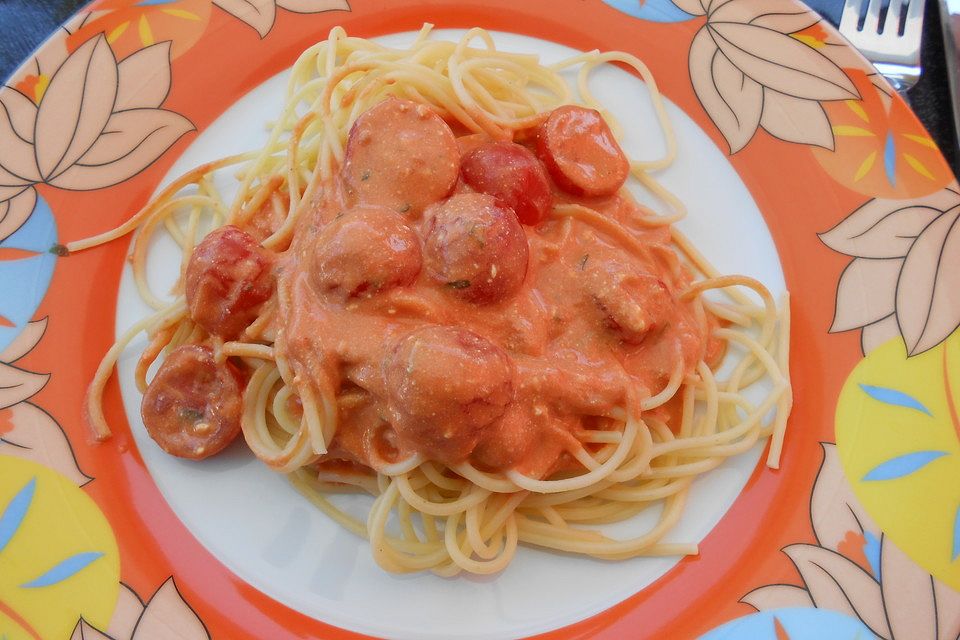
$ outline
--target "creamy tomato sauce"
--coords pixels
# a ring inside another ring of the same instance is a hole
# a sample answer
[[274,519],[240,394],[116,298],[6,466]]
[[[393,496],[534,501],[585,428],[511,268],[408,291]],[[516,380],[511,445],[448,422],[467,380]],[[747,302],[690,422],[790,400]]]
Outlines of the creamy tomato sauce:
[[[691,374],[701,360],[716,364],[722,344],[711,337],[716,320],[680,296],[692,279],[671,245],[669,228],[643,226],[638,206],[622,190],[630,165],[598,112],[567,105],[547,115],[538,129],[517,133],[523,144],[471,135],[456,137],[451,127],[427,107],[392,97],[362,114],[350,132],[342,165],[298,220],[290,246],[278,254],[258,244],[278,226],[274,205],[209,234],[196,248],[184,275],[190,319],[217,340],[238,340],[266,308],[276,311],[267,334],[275,335],[274,354],[291,367],[294,387],[317,398],[336,398],[337,430],[326,454],[317,461],[321,474],[385,468],[415,454],[450,465],[468,461],[488,471],[514,470],[539,479],[570,466],[586,430],[622,428],[623,409],[663,390],[674,373]],[[142,412],[147,431],[171,454],[200,459],[222,450],[239,431],[241,397],[246,378],[230,359],[220,363],[208,347],[187,345],[170,353],[145,394]],[[654,410],[670,425],[678,424],[678,401]]]
[[[622,154],[603,122],[590,117],[587,142],[553,122],[553,129],[573,138],[559,142],[565,164],[611,154],[619,177],[612,182],[604,167],[575,168],[576,188],[561,189],[534,152],[518,144],[477,140],[452,146],[446,135],[433,139],[442,121],[425,107],[390,99],[389,106],[363,115],[350,137],[343,171],[325,189],[313,208],[299,220],[292,245],[278,263],[279,316],[276,350],[291,362],[300,383],[340,396],[338,431],[323,461],[350,461],[377,469],[419,452],[425,458],[452,464],[467,460],[488,471],[512,469],[541,478],[565,466],[582,430],[620,428],[608,415],[627,403],[627,388],[637,389],[640,398],[659,393],[678,366],[688,375],[702,359],[717,359],[719,344],[709,339],[712,323],[678,298],[691,279],[671,246],[668,227],[647,228],[637,224],[638,206],[619,192],[624,179]],[[547,215],[554,204],[582,203],[625,228],[639,250],[629,250],[614,234],[576,218]],[[418,140],[415,159],[390,141],[399,137]],[[470,168],[448,187],[450,164]],[[489,160],[470,156],[487,145],[492,149]],[[601,150],[582,149],[601,135]]]

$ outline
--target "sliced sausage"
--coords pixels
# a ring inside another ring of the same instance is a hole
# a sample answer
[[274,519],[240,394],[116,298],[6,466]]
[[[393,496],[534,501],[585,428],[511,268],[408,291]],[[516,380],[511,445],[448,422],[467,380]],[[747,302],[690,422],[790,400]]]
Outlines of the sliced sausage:
[[557,185],[563,190],[575,195],[592,197],[612,195],[622,187],[628,176],[630,168],[629,162],[613,135],[609,127],[597,110],[571,105],[566,105],[555,109],[539,128],[537,135],[537,151]]
[[587,291],[603,315],[605,324],[625,342],[639,344],[651,332],[662,328],[675,314],[675,301],[666,284],[657,276],[634,269],[613,261],[598,261],[584,271],[582,280]]
[[430,458],[447,463],[454,463],[464,460],[477,444],[483,429],[501,416],[513,397],[513,365],[503,349],[471,331],[453,326],[426,326],[402,338],[385,359],[383,370],[388,405],[393,417],[393,425],[400,440]]
[[360,115],[349,133],[341,175],[346,195],[356,203],[385,206],[399,212],[415,215],[428,205],[449,195],[456,183],[459,170],[459,154],[456,140],[449,126],[430,107],[405,100],[389,98]]
[[327,225],[318,236],[313,256],[313,281],[318,290],[344,297],[371,296],[393,287],[408,285],[415,280],[421,268],[421,251],[419,238],[398,213],[384,207],[360,206],[347,211]]
[[499,301],[515,293],[524,280],[528,264],[529,248],[525,233],[513,211],[486,194],[466,193],[456,195],[428,209],[424,254],[424,265],[430,276],[452,294],[475,303],[490,303]]
[[175,349],[168,355],[144,394],[141,409],[142,418],[148,433],[164,451],[178,457],[198,460],[217,454],[233,441],[239,433],[242,410],[242,392],[236,373],[228,363],[216,364],[211,348],[197,345],[185,345]]
[[461,163],[461,174],[468,185],[477,191],[491,195],[514,210],[520,222],[527,225],[535,225],[547,217],[552,203],[549,181],[545,170],[532,152],[520,145],[510,142],[492,142],[477,146],[463,157]]
[[273,261],[272,254],[258,245],[250,235],[233,226],[225,226],[210,233],[196,246],[187,267],[185,278],[185,293],[190,317],[210,334],[229,340],[237,338],[257,316],[261,305],[271,297],[274,288]]

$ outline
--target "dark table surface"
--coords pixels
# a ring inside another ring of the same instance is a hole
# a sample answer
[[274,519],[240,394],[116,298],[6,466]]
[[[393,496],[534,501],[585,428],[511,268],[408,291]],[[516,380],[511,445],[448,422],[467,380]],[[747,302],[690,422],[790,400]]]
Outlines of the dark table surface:
[[[924,47],[922,52],[923,78],[908,96],[915,111],[928,128],[956,173],[960,176],[960,150],[957,149],[953,129],[939,12],[936,0],[927,0],[926,9]],[[3,28],[4,37],[0,39],[0,78],[7,78],[24,59],[62,22],[87,2],[83,0],[0,0],[0,24]],[[843,0],[806,0],[808,4],[835,24],[839,23]]]

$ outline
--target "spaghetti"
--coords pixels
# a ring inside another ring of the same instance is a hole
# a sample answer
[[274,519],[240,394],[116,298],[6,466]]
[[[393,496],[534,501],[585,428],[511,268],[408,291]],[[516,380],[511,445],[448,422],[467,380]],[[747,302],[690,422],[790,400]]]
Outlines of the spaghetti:
[[[123,349],[141,331],[150,339],[135,373],[149,431],[170,452],[200,459],[226,445],[239,428],[254,455],[289,478],[310,501],[341,525],[368,539],[377,563],[391,572],[496,573],[508,565],[520,543],[605,559],[697,553],[696,546],[661,542],[681,516],[693,480],[772,434],[767,465],[777,468],[790,407],[788,301],[776,304],[764,286],[749,277],[720,275],[671,224],[684,216],[683,204],[649,175],[673,162],[678,147],[655,80],[640,59],[624,53],[587,53],[547,67],[534,56],[497,51],[488,32],[473,28],[458,42],[432,41],[426,24],[409,49],[391,49],[333,28],[326,40],[306,50],[293,66],[285,104],[263,149],[199,167],[176,181],[120,228],[66,246],[74,253],[136,231],[131,258],[137,288],[156,313],[126,332],[105,356],[88,391],[88,417],[98,440],[111,437],[101,406],[104,387]],[[632,68],[649,87],[668,153],[655,161],[629,161],[604,136],[621,128],[588,91],[589,72],[606,61]],[[173,302],[149,290],[145,259],[160,229],[184,251]],[[615,541],[599,527],[631,517],[654,505],[663,505],[657,524],[640,537]],[[367,492],[375,497],[365,523],[338,509],[327,497],[341,491]],[[656,214],[619,189],[628,172],[667,205],[668,213]],[[214,186],[213,172],[238,166],[239,193],[227,203]],[[184,400],[191,393],[226,396],[236,387],[239,399],[196,411]],[[572,121],[602,143],[595,150],[564,137]],[[581,108],[562,72],[578,67],[576,87]],[[398,150],[396,141],[413,130],[422,140]],[[530,180],[507,194],[503,185],[521,174]],[[585,162],[610,169],[602,175],[584,170]],[[153,363],[166,353],[164,364],[149,383]],[[229,305],[203,306],[226,295]],[[492,166],[482,154],[508,159]]]

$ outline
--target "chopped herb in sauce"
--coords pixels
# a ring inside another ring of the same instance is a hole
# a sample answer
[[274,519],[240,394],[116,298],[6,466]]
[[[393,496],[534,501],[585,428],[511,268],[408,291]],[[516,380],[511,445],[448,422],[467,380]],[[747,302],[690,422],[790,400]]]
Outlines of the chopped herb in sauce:
[[404,213],[408,212],[411,208],[411,204],[407,203],[400,207],[397,212]]
[[468,236],[475,240],[483,248],[486,244],[484,236],[482,232],[478,231],[478,226],[475,222],[470,228],[468,232]]
[[371,171],[369,170],[364,170],[361,175],[361,181],[367,181],[371,176]]
[[582,272],[584,270],[589,258],[589,254],[584,254],[580,259],[578,265],[579,263],[579,268]]
[[186,422],[195,423],[202,419],[204,415],[203,412],[197,410],[189,407],[184,407],[179,410],[179,417]]
[[461,279],[446,283],[446,286],[458,290],[468,288],[471,286],[471,282],[465,279]]

